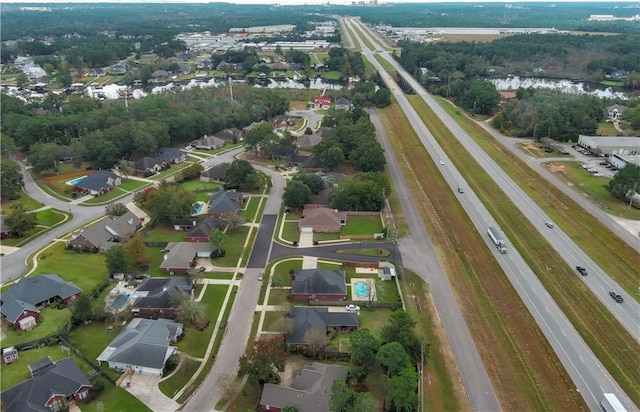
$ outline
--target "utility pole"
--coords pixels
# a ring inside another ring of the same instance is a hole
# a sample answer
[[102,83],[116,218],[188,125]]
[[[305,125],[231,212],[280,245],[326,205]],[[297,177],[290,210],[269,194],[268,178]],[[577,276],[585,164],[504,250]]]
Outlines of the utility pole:
[[232,78],[230,77],[228,77],[228,79],[230,90],[230,96],[232,102],[234,99],[233,95],[232,82]]
[[421,344],[421,353],[420,374],[420,412],[424,412],[424,387],[423,389],[424,383],[424,351],[425,345],[423,341]]

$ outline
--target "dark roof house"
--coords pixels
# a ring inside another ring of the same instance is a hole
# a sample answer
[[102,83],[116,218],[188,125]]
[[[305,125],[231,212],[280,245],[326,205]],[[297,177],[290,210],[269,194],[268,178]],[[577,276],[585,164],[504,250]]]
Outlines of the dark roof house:
[[210,198],[208,204],[208,215],[216,217],[230,213],[237,214],[239,211],[243,203],[243,194],[234,190],[222,190],[222,189],[215,192]]
[[345,366],[323,364],[316,361],[305,365],[289,387],[268,383],[264,385],[260,401],[260,412],[279,411],[288,406],[294,406],[298,412],[312,412],[329,411],[331,402],[331,389],[333,382],[337,379],[346,379],[348,370]]
[[335,105],[336,110],[350,110],[351,108],[351,103],[349,100],[344,97],[341,97],[337,99],[336,98]]
[[24,317],[25,311],[39,313],[39,307],[45,306],[55,299],[61,299],[67,304],[81,293],[81,289],[71,282],[66,281],[54,274],[46,274],[35,276],[27,276],[22,278],[8,290],[2,294],[0,310],[9,323],[16,324],[20,319]]
[[345,299],[347,291],[345,279],[345,272],[341,270],[317,269],[298,269],[294,271],[294,278],[292,282],[291,291],[294,300],[330,300],[337,301]]
[[159,172],[162,170],[166,169],[171,162],[154,157],[144,157],[133,163],[133,168],[136,173],[147,175],[151,175]]
[[5,412],[46,412],[67,410],[71,404],[89,399],[92,386],[90,382],[71,358],[64,358],[55,363],[48,357],[28,366],[31,374],[31,378],[20,384],[1,393],[0,398]]
[[239,141],[241,133],[239,129],[235,128],[228,128],[220,131],[216,133],[215,134],[214,136],[228,143],[236,143]]
[[187,232],[185,240],[188,242],[208,242],[211,236],[211,232],[217,228],[219,223],[218,219],[214,217],[206,217],[201,219]]
[[102,252],[122,241],[127,239],[133,235],[142,225],[142,221],[129,210],[122,215],[113,219],[108,217],[87,228],[83,229],[78,235],[73,236],[68,243],[71,248],[78,250]]
[[110,368],[123,371],[129,369],[135,372],[161,376],[166,360],[178,350],[169,344],[176,342],[183,331],[183,325],[164,318],[154,320],[139,318],[134,318],[104,350],[96,359],[100,362],[108,362]]
[[88,175],[76,184],[75,189],[79,191],[97,196],[104,194],[110,191],[115,187],[121,185],[121,178],[117,175],[107,170],[100,170]]
[[186,273],[193,268],[198,257],[205,258],[210,256],[213,250],[213,246],[205,242],[169,242],[164,250],[164,259],[160,266],[161,271],[172,274],[175,273]]
[[186,153],[178,149],[169,147],[164,147],[159,149],[155,156],[156,158],[172,163],[179,163],[183,161],[187,160],[188,156]]
[[304,337],[307,330],[313,328],[320,329],[328,332],[334,330],[350,330],[357,329],[359,325],[357,312],[330,312],[327,307],[293,307],[291,311],[291,318],[293,318],[293,330],[285,336],[287,344],[305,344]]
[[225,178],[226,172],[230,165],[230,163],[226,162],[228,163],[223,163],[215,165],[212,167],[202,172],[200,176],[200,180],[207,182],[224,182]]
[[180,293],[193,300],[193,286],[191,280],[186,277],[172,277],[170,278],[147,278],[139,285],[132,297],[133,299],[132,311],[136,316],[157,318],[158,317],[174,317],[178,308],[172,298],[175,294]]
[[205,135],[202,138],[191,141],[190,145],[196,148],[203,149],[212,150],[221,148],[225,146],[226,141],[216,136]]

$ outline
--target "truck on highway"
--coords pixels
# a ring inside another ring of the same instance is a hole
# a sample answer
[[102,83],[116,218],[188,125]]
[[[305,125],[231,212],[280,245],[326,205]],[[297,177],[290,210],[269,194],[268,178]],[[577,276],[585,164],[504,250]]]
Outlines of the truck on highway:
[[605,412],[627,412],[623,405],[618,399],[615,394],[611,393],[604,393],[600,404],[602,408]]
[[505,241],[497,229],[493,227],[489,227],[487,232],[492,241],[501,254],[506,254],[506,245]]

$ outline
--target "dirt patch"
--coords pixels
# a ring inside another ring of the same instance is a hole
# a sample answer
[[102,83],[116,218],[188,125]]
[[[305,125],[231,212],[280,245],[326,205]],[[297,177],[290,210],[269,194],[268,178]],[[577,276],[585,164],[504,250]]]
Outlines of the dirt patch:
[[289,387],[292,385],[294,379],[301,371],[304,365],[304,359],[292,358],[294,359],[288,359],[285,365],[284,372],[279,373],[281,380],[280,386]]

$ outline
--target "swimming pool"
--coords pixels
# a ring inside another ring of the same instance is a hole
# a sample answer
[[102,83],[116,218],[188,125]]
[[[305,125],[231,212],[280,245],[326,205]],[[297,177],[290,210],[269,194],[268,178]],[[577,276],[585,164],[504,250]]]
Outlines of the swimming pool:
[[111,307],[112,309],[117,311],[118,310],[122,309],[127,303],[130,297],[130,293],[125,293],[117,296],[115,300],[112,302]]
[[359,281],[354,283],[354,295],[357,297],[361,298],[365,298],[369,296],[369,284],[366,282]]
[[194,215],[195,214],[199,214],[203,211],[202,210],[206,204],[203,202],[197,202],[193,204]]
[[81,181],[88,176],[86,175],[79,177],[66,182],[65,184],[71,186],[75,186]]

